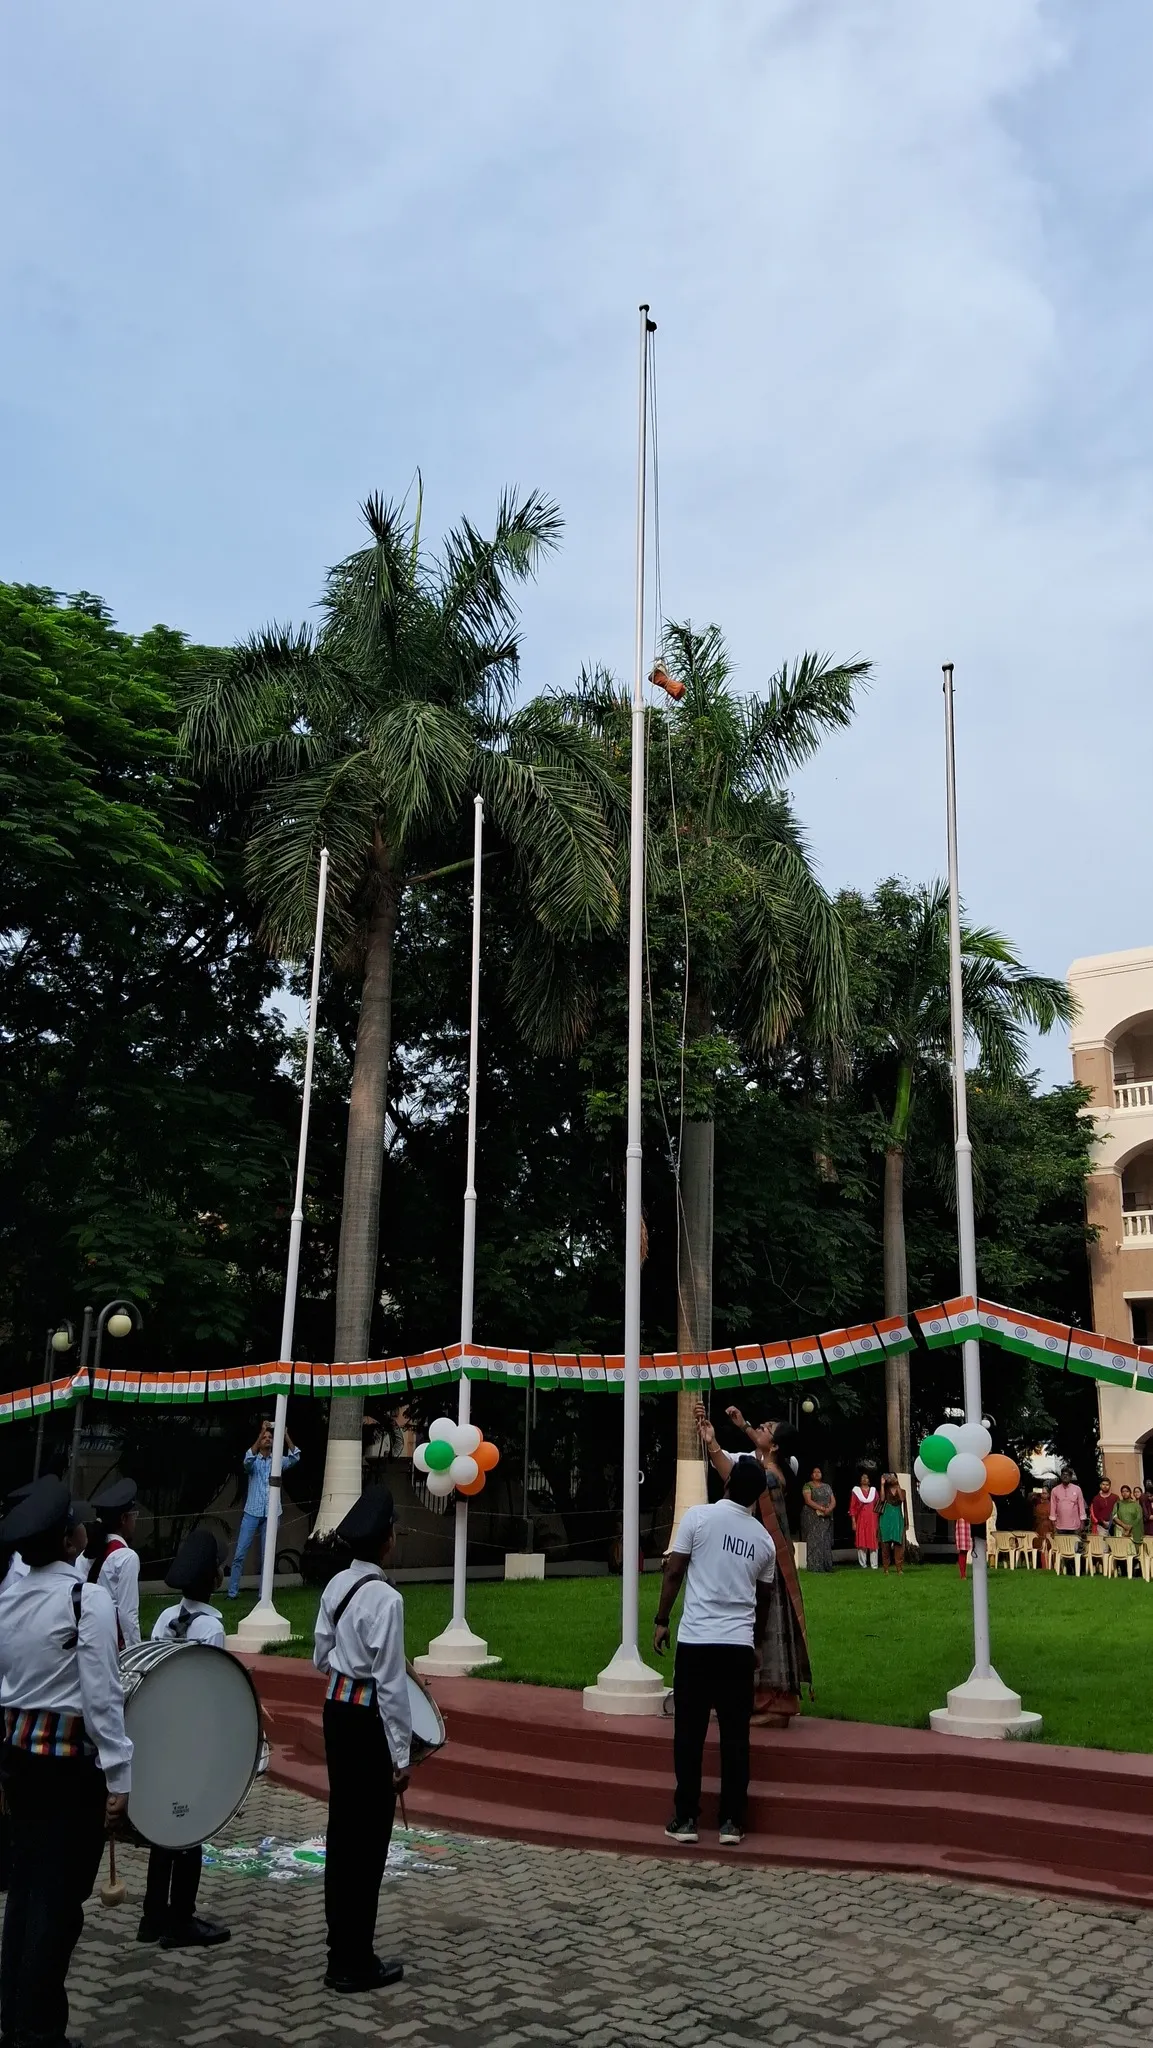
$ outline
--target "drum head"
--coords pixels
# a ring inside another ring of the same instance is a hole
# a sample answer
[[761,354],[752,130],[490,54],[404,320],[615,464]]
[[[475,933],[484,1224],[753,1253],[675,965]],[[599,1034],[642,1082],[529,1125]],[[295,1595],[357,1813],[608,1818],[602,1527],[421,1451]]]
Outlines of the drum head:
[[440,1748],[446,1740],[446,1733],[442,1717],[435,1703],[416,1678],[408,1672],[407,1685],[412,1728],[414,1753],[419,1750],[423,1753]]
[[208,1839],[226,1823],[243,1800],[259,1761],[262,1732],[258,1701],[246,1670],[226,1652],[206,1645],[184,1645],[148,1669],[125,1703],[126,1730],[134,1745],[128,1820],[151,1845],[172,1849],[189,1847]]

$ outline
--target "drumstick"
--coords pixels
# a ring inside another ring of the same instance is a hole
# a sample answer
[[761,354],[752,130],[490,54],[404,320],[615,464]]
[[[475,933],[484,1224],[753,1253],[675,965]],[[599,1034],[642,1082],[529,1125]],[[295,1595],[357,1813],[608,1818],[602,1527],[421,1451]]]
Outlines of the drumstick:
[[109,1838],[109,1878],[102,1887],[100,1896],[102,1907],[114,1907],[124,1902],[127,1895],[125,1883],[117,1880],[114,1841]]
[[399,1793],[398,1798],[404,1829],[408,1830],[409,1824],[407,1820],[407,1815],[403,1793]]

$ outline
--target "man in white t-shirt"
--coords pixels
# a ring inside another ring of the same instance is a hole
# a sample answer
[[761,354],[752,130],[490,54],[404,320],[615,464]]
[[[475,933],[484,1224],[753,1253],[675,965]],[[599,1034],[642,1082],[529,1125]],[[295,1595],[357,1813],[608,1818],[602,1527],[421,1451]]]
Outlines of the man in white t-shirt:
[[675,1810],[665,1832],[672,1841],[697,1842],[703,1754],[711,1711],[716,1710],[721,1751],[720,1844],[731,1847],[744,1839],[749,1771],[749,1727],[753,1709],[756,1660],[767,1620],[769,1592],[776,1570],[774,1543],[754,1510],[767,1481],[758,1462],[742,1457],[733,1463],[722,1500],[686,1511],[667,1559],[653,1637],[654,1649],[662,1655],[670,1640],[669,1620],[683,1580],[687,1584],[674,1666],[674,1761],[676,1776]]

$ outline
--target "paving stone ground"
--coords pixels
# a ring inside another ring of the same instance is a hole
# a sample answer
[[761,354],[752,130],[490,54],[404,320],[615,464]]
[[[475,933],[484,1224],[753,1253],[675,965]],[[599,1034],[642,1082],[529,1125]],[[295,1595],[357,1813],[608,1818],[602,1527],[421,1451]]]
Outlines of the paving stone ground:
[[[284,1880],[215,1869],[205,1872],[201,1905],[234,1928],[232,1943],[211,1953],[163,1952],[134,1943],[146,1858],[135,1850],[120,1856],[130,1904],[108,1912],[93,1902],[71,1974],[72,2022],[88,2048],[265,2048],[269,2042],[352,2048],[359,2038],[419,2048],[707,2048],[746,2048],[752,2042],[832,2048],[1058,2048],[1091,2041],[1096,2048],[1131,2048],[1153,2028],[1153,1915],[926,1879],[858,1878],[820,1871],[729,1868],[709,1862],[654,1860],[455,1838],[400,1837],[415,1867],[389,1880],[382,1896],[377,1949],[406,1958],[407,1980],[394,1990],[341,2000],[324,1992],[322,1884],[315,1875]],[[300,1843],[323,1832],[324,1809],[303,1796],[264,1784],[229,1831],[224,1844]]]

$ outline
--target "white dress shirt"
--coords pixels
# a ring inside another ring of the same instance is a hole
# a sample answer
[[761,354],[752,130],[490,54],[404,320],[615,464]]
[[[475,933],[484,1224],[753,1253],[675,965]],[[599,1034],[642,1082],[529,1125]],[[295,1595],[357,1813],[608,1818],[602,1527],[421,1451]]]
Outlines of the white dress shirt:
[[101,1567],[96,1583],[107,1591],[113,1603],[120,1632],[121,1647],[127,1649],[141,1643],[139,1615],[139,1558],[136,1552],[120,1538],[114,1537],[109,1551]]
[[192,1618],[187,1633],[182,1639],[189,1642],[201,1643],[223,1649],[225,1645],[225,1626],[220,1612],[213,1604],[189,1600],[183,1600],[163,1609],[150,1634],[153,1641],[168,1639],[171,1626],[183,1612],[190,1614]]
[[9,1590],[28,1575],[30,1568],[24,1561],[19,1551],[12,1551],[6,1572],[0,1586],[0,1595]]
[[80,1715],[96,1750],[110,1793],[128,1793],[131,1782],[132,1743],[126,1734],[114,1610],[108,1594],[99,1585],[82,1587],[78,1630],[72,1596],[76,1580],[71,1564],[59,1561],[31,1570],[0,1599],[0,1705],[5,1709]]
[[[405,1664],[403,1600],[395,1588],[388,1584],[380,1567],[358,1560],[335,1576],[323,1590],[315,1631],[314,1665],[323,1672],[335,1672],[355,1680],[375,1679],[377,1704],[382,1719],[394,1768],[400,1772],[409,1766],[412,1731]],[[372,1580],[355,1593],[334,1629],[332,1617],[350,1587],[365,1579]]]

